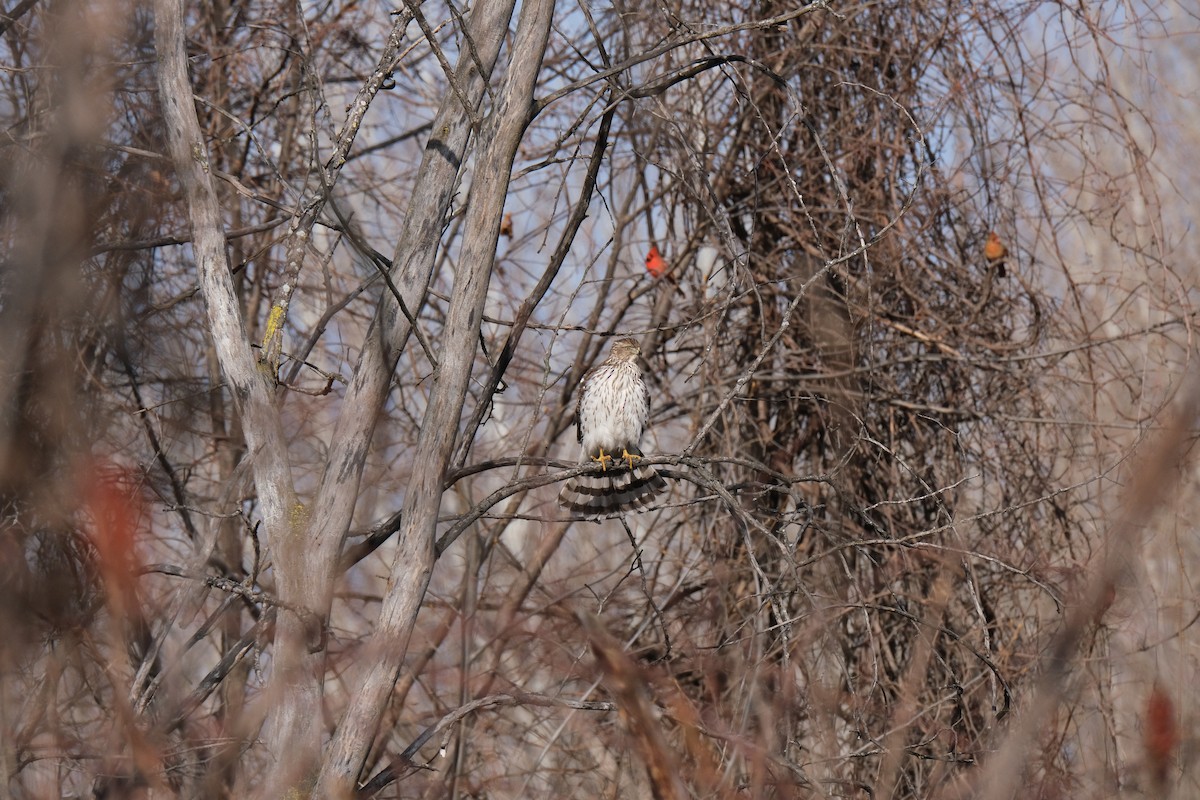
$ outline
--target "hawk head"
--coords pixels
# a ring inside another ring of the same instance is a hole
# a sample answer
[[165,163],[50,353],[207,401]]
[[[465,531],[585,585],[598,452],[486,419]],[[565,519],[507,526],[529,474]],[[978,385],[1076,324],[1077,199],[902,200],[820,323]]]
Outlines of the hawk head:
[[613,345],[610,353],[609,360],[613,362],[630,362],[635,361],[640,354],[640,345],[636,339],[630,338],[625,338],[616,341]]

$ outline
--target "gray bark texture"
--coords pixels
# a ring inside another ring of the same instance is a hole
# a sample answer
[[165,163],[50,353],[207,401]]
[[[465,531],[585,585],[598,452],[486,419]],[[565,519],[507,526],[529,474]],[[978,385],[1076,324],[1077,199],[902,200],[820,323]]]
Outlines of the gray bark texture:
[[[205,299],[210,337],[240,416],[268,543],[275,557],[279,596],[295,603],[303,567],[302,545],[304,512],[295,495],[286,441],[274,395],[274,379],[261,370],[249,344],[230,271],[220,205],[212,182],[207,151],[197,115],[187,68],[183,0],[156,0],[154,7],[159,96],[166,128],[168,148],[187,202],[201,289]],[[276,628],[277,654],[274,665],[275,684],[286,683],[294,693],[302,693],[309,708],[320,708],[320,676],[301,674],[309,666],[296,654],[306,652],[305,642],[312,637],[311,615],[282,613]],[[290,716],[289,739],[317,744],[321,734],[318,713]]]
[[[423,189],[413,199],[402,228],[392,272],[403,308],[394,295],[385,292],[336,423],[326,468],[311,509],[296,500],[268,358],[260,364],[250,347],[230,276],[220,207],[213,187],[187,70],[183,4],[177,0],[155,0],[160,95],[173,160],[189,204],[193,239],[214,345],[241,416],[273,556],[279,604],[263,739],[276,756],[260,787],[265,797],[310,778],[321,744],[325,652],[315,625],[327,619],[337,574],[339,552],[354,511],[366,453],[398,359],[412,331],[408,316],[422,306],[461,166],[465,162],[473,123],[513,12],[513,0],[477,4],[468,24],[475,51],[463,57],[454,77],[461,92],[449,93],[435,121],[417,183]],[[377,724],[390,686],[432,568],[433,534],[445,466],[453,447],[486,292],[512,160],[529,114],[534,84],[546,42],[554,3],[545,1],[523,15],[512,69],[487,128],[488,150],[479,162],[465,252],[471,267],[459,278],[450,312],[454,335],[445,343],[433,405],[423,428],[419,457],[432,466],[421,485],[409,487],[404,525],[391,598],[384,609],[379,661],[366,668],[364,689],[341,726],[320,781],[326,797],[350,793]]]
[[471,373],[513,161],[530,116],[536,80],[547,43],[554,9],[553,0],[537,0],[523,4],[507,70],[492,115],[485,121],[471,199],[465,222],[466,235],[448,314],[435,387],[422,425],[414,461],[426,467],[418,471],[407,488],[395,557],[374,640],[363,670],[363,678],[334,736],[314,793],[320,797],[349,797],[353,791],[404,660],[407,644],[434,565],[434,539],[446,472],[454,450],[458,425]]
[[246,335],[229,268],[221,211],[209,171],[208,156],[196,112],[188,74],[184,37],[182,0],[156,0],[154,6],[156,23],[155,46],[159,61],[158,79],[160,101],[167,130],[167,146],[187,202],[201,289],[205,299],[210,332],[223,372],[242,418],[264,523],[270,535],[282,536],[290,525],[295,503],[285,437],[270,381],[259,370]]

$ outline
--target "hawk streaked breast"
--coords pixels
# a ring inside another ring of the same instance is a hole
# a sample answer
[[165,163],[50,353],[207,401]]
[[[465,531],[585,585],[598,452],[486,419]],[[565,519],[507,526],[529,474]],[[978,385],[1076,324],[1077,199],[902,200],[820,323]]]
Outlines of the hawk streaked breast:
[[579,439],[585,456],[603,467],[603,472],[575,476],[567,481],[559,495],[559,504],[580,518],[595,519],[648,508],[653,498],[667,488],[666,482],[652,466],[638,463],[642,456],[640,441],[649,417],[650,395],[637,362],[641,347],[635,339],[627,338],[615,342],[607,359],[585,375],[578,389],[576,413]]

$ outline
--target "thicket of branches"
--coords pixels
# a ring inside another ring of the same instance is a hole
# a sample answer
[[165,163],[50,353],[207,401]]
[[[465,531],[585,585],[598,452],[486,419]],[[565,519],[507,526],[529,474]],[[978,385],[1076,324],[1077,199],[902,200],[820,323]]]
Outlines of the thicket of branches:
[[[401,4],[70,4],[32,1],[0,14],[3,226],[0,594],[3,797],[999,797],[1158,796],[1195,790],[1189,700],[1180,683],[1195,674],[1188,450],[1197,404],[1188,376],[1193,272],[1173,180],[1190,175],[1186,137],[1170,125],[1173,101],[1149,109],[1147,79],[1174,50],[1144,51],[1145,41],[1190,42],[1165,14],[1114,16],[1050,5],[689,3]],[[569,521],[553,502],[561,480],[575,470],[574,389],[616,335],[640,338],[654,400],[646,451],[673,482],[660,509],[599,524]],[[992,229],[1009,248],[1000,263],[983,256]]]

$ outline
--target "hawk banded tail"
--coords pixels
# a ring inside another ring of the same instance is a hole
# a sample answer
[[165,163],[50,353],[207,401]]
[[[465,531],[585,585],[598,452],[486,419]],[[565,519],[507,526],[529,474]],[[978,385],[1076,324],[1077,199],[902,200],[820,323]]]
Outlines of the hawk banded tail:
[[578,518],[595,519],[646,509],[656,496],[667,488],[666,482],[652,466],[638,463],[642,456],[640,441],[649,417],[649,390],[644,382],[637,361],[641,346],[633,339],[622,339],[615,342],[608,358],[585,376],[579,387],[576,412],[579,438],[585,457],[604,467],[602,472],[575,476],[567,481],[559,495],[559,504]]

